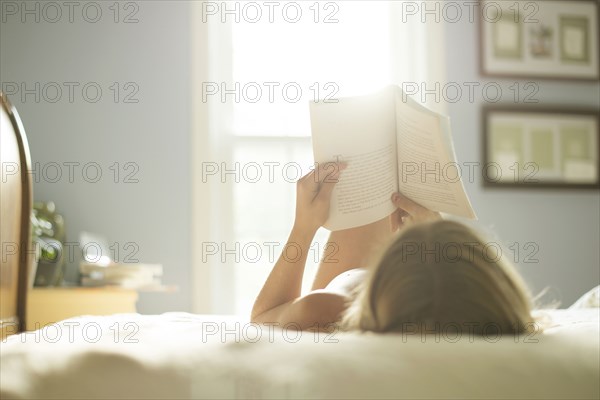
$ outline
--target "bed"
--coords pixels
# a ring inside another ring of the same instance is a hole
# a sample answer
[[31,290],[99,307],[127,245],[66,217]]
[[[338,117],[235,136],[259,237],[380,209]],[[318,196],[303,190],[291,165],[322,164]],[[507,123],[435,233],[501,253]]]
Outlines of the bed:
[[70,319],[37,331],[9,337],[2,345],[0,398],[4,399],[57,398],[181,398],[185,399],[232,398],[277,399],[310,398],[538,398],[596,398],[600,397],[598,309],[579,309],[546,311],[552,322],[543,334],[497,340],[494,336],[479,338],[440,336],[437,341],[435,336],[304,332],[256,326],[235,317],[170,313],[153,316],[128,314]]
[[[438,335],[325,332],[299,332],[281,327],[255,325],[241,317],[179,313],[156,315],[122,314],[99,317],[86,316],[65,320],[32,332],[23,332],[27,270],[28,215],[31,209],[31,183],[26,174],[10,174],[10,184],[2,183],[2,242],[20,243],[19,251],[2,260],[1,286],[3,339],[0,345],[0,399],[161,398],[201,399],[208,398],[238,399],[351,398],[600,398],[600,354],[599,309],[581,301],[574,309],[537,311],[546,323],[546,330],[529,335],[498,338],[492,334],[481,337],[447,334]],[[27,142],[17,112],[3,97],[2,126],[2,161],[11,160],[21,166],[28,166]]]

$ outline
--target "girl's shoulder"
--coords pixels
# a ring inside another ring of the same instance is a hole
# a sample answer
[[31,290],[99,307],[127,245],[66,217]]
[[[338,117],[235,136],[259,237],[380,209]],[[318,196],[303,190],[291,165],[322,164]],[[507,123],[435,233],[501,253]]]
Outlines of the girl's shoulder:
[[354,294],[356,287],[363,283],[367,275],[367,270],[364,268],[355,268],[341,273],[337,276],[326,286],[325,290],[332,292],[338,292],[344,295],[349,296]]

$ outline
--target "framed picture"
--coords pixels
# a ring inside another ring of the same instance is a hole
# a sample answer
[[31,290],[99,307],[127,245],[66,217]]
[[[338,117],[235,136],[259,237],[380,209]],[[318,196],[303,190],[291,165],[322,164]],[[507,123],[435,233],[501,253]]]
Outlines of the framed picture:
[[480,69],[482,75],[517,78],[593,80],[600,79],[598,22],[600,18],[598,1],[592,0],[566,1],[553,0],[520,2],[506,1],[480,0]]
[[599,188],[600,165],[599,160],[600,147],[599,132],[599,116],[595,109],[531,108],[485,107],[482,117],[483,147],[483,170],[484,185],[499,187],[525,187],[548,188],[566,187],[575,188]]

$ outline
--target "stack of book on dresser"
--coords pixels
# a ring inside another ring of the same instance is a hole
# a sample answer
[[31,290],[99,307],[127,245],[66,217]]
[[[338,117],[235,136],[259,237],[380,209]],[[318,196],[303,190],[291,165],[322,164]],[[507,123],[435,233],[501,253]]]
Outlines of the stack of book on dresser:
[[81,276],[81,285],[86,287],[107,286],[116,286],[131,289],[149,289],[161,287],[161,278],[163,270],[162,265],[158,264],[138,264],[116,263],[112,262],[108,264],[93,263],[82,261],[80,264],[79,269]]
[[[133,262],[119,262],[114,260],[119,258],[110,249],[121,248],[116,244],[109,247],[107,240],[103,236],[87,232],[80,232],[80,244],[82,251],[82,259],[79,265],[80,278],[81,286],[90,287],[113,286],[130,289],[153,290],[162,289],[161,277],[163,273],[163,268],[161,264],[148,264]],[[128,254],[125,259],[130,260],[132,254]]]

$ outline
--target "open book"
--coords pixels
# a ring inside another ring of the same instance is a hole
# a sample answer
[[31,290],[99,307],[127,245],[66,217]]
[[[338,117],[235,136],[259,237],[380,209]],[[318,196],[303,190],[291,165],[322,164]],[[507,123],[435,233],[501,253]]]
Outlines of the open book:
[[329,218],[324,227],[330,230],[340,230],[369,224],[390,215],[395,209],[391,201],[392,192],[397,191],[419,204],[432,210],[474,219],[476,217],[462,183],[460,166],[456,162],[450,131],[449,118],[431,111],[408,97],[395,85],[375,94],[355,97],[341,98],[336,102],[311,102],[310,107],[313,150],[315,162],[345,161],[347,165],[333,191]]

